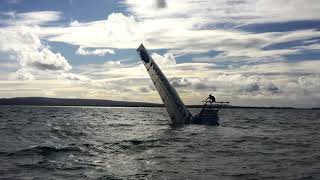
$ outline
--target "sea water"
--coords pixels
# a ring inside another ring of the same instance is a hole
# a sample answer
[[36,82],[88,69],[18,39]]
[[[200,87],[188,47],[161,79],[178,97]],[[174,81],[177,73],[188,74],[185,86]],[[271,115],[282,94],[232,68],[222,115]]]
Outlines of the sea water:
[[[20,106],[0,106],[0,179],[320,179],[320,110],[280,109],[222,109],[219,113],[221,126],[187,125],[179,127],[171,127],[169,116],[164,108],[119,108],[97,107],[42,107]],[[195,115],[200,109],[190,109]]]

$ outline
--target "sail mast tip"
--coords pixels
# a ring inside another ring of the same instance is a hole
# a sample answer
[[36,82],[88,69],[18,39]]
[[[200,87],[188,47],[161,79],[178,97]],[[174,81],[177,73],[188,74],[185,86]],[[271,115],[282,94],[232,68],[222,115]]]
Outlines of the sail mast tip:
[[140,49],[145,49],[144,45],[141,43],[142,44],[138,47],[137,51],[142,50]]

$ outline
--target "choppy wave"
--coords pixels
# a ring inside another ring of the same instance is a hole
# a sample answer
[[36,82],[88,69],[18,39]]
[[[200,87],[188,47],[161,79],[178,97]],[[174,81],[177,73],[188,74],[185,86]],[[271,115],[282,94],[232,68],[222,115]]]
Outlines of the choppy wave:
[[7,156],[20,156],[27,155],[38,154],[46,156],[52,154],[52,153],[67,152],[74,152],[81,151],[81,148],[79,147],[73,146],[75,147],[63,147],[45,146],[36,146],[28,148],[25,149],[21,149],[14,152],[7,153]]

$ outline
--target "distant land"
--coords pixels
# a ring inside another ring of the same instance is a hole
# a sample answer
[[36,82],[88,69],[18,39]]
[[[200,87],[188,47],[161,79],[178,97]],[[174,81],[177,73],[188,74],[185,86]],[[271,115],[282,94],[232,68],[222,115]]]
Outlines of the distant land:
[[162,104],[150,103],[141,102],[137,102],[115,101],[111,100],[89,99],[76,99],[58,98],[36,97],[19,97],[15,98],[1,98],[0,101],[0,105],[20,105],[41,106],[96,106],[117,107],[158,107],[163,106]]
[[[0,105],[18,105],[41,106],[91,106],[114,107],[164,107],[164,105],[162,104],[153,103],[139,102],[117,101],[110,100],[92,99],[79,99],[57,98],[37,97],[18,97],[14,98],[0,98]],[[240,106],[224,105],[226,106],[222,106],[222,108],[244,108],[267,109],[295,109],[297,108],[289,107],[262,107],[244,106]],[[201,105],[187,105],[187,107],[192,108],[200,108],[203,106]],[[320,109],[320,108],[309,108],[312,109]]]

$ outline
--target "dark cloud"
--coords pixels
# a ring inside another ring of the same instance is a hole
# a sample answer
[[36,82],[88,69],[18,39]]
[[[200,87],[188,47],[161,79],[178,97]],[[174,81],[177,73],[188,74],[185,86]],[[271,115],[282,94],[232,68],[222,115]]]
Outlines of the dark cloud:
[[48,64],[43,62],[37,61],[29,63],[30,66],[35,68],[39,70],[47,70],[56,71],[63,70],[63,71],[68,69],[69,68],[64,65],[66,64]]
[[261,90],[260,89],[260,88],[259,84],[255,82],[256,83],[251,83],[244,86],[241,90],[242,91],[249,92],[253,92]]
[[216,88],[205,83],[195,83],[194,86],[195,89],[198,90],[203,90],[210,89],[212,91],[216,91]]
[[141,87],[140,89],[139,87],[139,91],[142,93],[147,93],[151,91],[149,88],[145,87]]
[[229,5],[234,5],[245,4],[249,2],[245,0],[228,0],[226,3]]
[[279,93],[280,92],[280,88],[274,84],[273,83],[269,83],[266,88],[267,91],[274,93]]
[[122,92],[132,93],[136,91],[133,90],[128,88],[121,88],[119,89],[118,87],[114,87],[115,90],[120,90]]
[[149,87],[151,91],[156,91],[156,89],[154,85],[150,85],[147,87]]
[[202,79],[186,78],[175,78],[171,80],[170,81],[171,85],[176,88],[185,89],[205,90],[216,91],[216,89],[212,84],[212,82],[207,82],[207,81]]
[[166,8],[167,7],[167,3],[166,0],[156,0],[156,7],[160,9]]
[[183,87],[189,87],[193,84],[186,78],[175,78],[171,80],[170,81],[170,82],[173,87],[178,87],[176,88]]
[[265,83],[257,82],[254,82],[247,84],[240,88],[240,92],[251,93],[255,94],[259,93],[257,94],[274,93],[281,93],[280,88],[271,82]]

